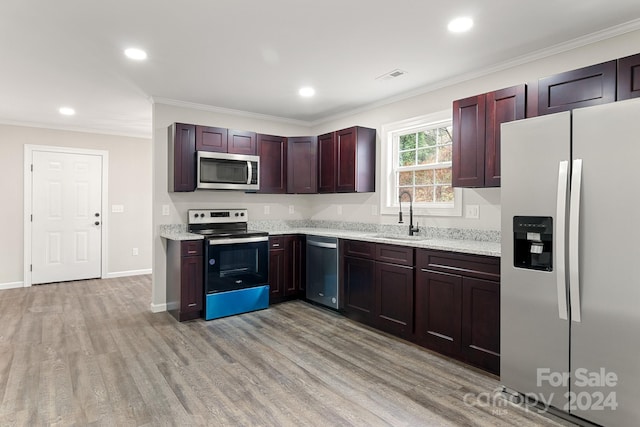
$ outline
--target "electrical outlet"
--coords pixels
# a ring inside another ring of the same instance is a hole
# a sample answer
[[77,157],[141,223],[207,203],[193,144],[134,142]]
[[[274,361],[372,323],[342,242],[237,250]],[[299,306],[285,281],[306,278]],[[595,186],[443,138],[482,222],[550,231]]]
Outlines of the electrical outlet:
[[293,214],[295,213],[295,209],[294,205],[289,205],[289,214]]
[[378,214],[378,209],[377,205],[371,205],[371,215],[373,216],[377,216]]
[[132,248],[132,255],[134,256],[138,256],[139,254],[139,249],[137,248]]
[[116,204],[112,205],[112,213],[123,213],[124,211],[124,205],[114,205]]
[[342,215],[343,212],[342,207],[341,205],[337,205],[337,215]]
[[479,205],[467,205],[466,208],[466,212],[465,217],[469,219],[479,219]]
[[266,215],[270,215],[270,207],[269,205],[265,205],[264,208],[264,214]]
[[170,206],[168,204],[164,204],[163,206],[162,204],[162,215],[165,216],[169,216],[170,214]]

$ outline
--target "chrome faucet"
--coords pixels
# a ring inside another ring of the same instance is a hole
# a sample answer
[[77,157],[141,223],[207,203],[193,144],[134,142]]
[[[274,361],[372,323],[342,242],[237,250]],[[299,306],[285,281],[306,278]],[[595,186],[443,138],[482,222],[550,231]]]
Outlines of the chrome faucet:
[[409,230],[409,235],[412,236],[420,231],[417,222],[414,229],[413,222],[412,197],[411,193],[407,191],[402,191],[399,196],[399,219],[398,223],[402,224],[403,222],[402,210],[401,206],[402,200],[402,196],[406,194],[409,196],[410,206],[409,213],[410,217]]

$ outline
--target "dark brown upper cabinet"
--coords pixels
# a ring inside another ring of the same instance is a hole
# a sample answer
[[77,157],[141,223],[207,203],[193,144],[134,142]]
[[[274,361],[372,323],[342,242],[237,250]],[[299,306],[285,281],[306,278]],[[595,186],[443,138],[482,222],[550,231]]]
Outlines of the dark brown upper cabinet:
[[227,152],[232,154],[257,155],[256,133],[254,132],[234,130],[228,130],[228,148]]
[[618,59],[617,70],[617,100],[623,100],[638,97],[640,97],[640,54],[634,55]]
[[538,115],[544,115],[583,107],[612,102],[616,101],[616,60],[606,62],[541,78],[538,83]]
[[376,145],[376,130],[357,126],[318,136],[318,193],[344,192],[375,192],[375,167]]
[[256,133],[247,131],[229,130],[225,128],[202,126],[196,126],[196,150],[201,151],[219,152],[235,154],[256,155],[257,153]]
[[196,126],[196,150],[199,151],[222,152],[226,153],[228,145],[228,130],[225,128],[201,126]]
[[176,123],[169,128],[168,176],[169,180],[168,184],[170,192],[188,192],[195,191],[196,183],[196,126],[188,124]]
[[284,137],[268,135],[258,134],[257,139],[258,151],[260,158],[260,188],[259,193],[280,194],[287,193],[287,141]]
[[300,137],[287,138],[287,193],[317,193],[317,137],[312,136]]
[[524,118],[526,111],[526,85],[522,84],[492,92],[454,101],[453,106],[453,187],[495,187],[500,186],[500,124],[507,122]]
[[500,156],[501,148],[501,124],[508,122],[525,118],[526,86],[523,84],[488,93],[486,99],[486,123],[485,130],[486,134],[485,143],[485,170],[484,187],[500,187],[500,172],[501,160]]
[[342,130],[336,132],[336,192],[375,192],[375,166],[376,144],[376,133],[375,129],[360,127],[354,127]]
[[336,190],[336,143],[335,141],[336,133],[334,132],[318,136],[318,193],[334,193]]

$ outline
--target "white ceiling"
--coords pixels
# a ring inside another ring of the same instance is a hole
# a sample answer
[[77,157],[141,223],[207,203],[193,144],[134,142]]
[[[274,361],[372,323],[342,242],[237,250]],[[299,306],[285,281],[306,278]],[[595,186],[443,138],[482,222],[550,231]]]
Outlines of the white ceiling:
[[[419,91],[580,37],[624,24],[622,28],[639,28],[640,0],[471,0],[451,1],[417,0],[47,0],[1,0],[0,5],[0,122],[151,137],[151,97],[239,110],[312,123],[384,100]],[[472,15],[476,24],[470,33],[454,35],[446,31],[447,22],[458,15]],[[131,45],[146,49],[150,58],[144,62],[133,62],[123,56],[123,50]],[[302,99],[296,94],[301,85],[313,85],[318,93],[312,99]],[[397,68],[409,72],[393,80],[375,80],[379,76]],[[76,116],[62,117],[57,110],[64,104],[76,108]]]

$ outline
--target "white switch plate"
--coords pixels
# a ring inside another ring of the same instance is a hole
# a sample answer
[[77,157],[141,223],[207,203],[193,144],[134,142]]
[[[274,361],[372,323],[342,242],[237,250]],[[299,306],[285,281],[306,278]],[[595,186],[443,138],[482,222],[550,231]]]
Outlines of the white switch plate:
[[343,212],[342,207],[341,205],[337,205],[337,215],[342,215]]
[[266,215],[270,215],[270,207],[269,205],[265,205],[264,208],[264,214]]
[[139,254],[139,249],[137,248],[132,248],[132,255],[134,256],[138,256]]
[[289,205],[289,214],[293,214],[295,213],[295,209],[294,205]]
[[169,216],[170,214],[170,206],[165,204],[166,205],[162,205],[162,215],[165,216]]
[[116,204],[112,205],[112,213],[123,213],[124,211],[124,205],[114,205]]
[[479,219],[479,205],[468,205],[467,204],[466,209],[465,217],[469,219]]

